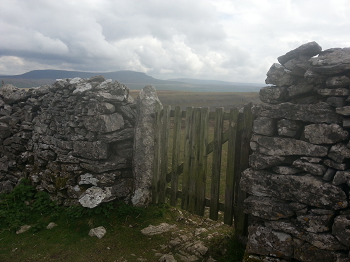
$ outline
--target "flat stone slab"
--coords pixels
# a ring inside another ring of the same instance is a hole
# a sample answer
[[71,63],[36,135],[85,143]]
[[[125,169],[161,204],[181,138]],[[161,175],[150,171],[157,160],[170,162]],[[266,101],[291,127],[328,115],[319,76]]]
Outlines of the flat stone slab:
[[156,226],[151,225],[141,230],[141,233],[148,236],[154,235],[161,234],[165,232],[167,232],[171,230],[177,226],[175,225],[171,225],[167,223],[161,223],[160,225]]

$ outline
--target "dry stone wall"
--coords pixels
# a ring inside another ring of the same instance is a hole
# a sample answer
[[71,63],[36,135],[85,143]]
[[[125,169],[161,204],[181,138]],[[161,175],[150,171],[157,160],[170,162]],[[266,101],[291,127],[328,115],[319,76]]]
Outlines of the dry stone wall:
[[30,89],[26,91],[10,85],[3,86],[0,90],[0,192],[8,192],[12,190],[21,178],[29,178],[38,190],[44,190],[50,193],[51,197],[59,203],[65,205],[80,204],[92,208],[103,202],[109,201],[117,198],[130,198],[133,188],[133,178],[131,168],[135,118],[135,105],[127,87],[117,82],[106,80],[101,75],[87,79],[78,78],[58,80],[53,85]]
[[240,187],[250,195],[245,201],[245,212],[250,216],[247,250],[255,258],[265,261],[350,261],[349,251],[350,247],[350,215],[349,200],[350,178],[350,146],[349,139],[350,117],[350,48],[335,48],[324,50],[315,42],[310,42],[295,49],[278,58],[279,63],[273,64],[267,74],[266,83],[271,85],[261,89],[260,98],[263,103],[255,105],[252,110],[256,117],[253,126],[253,135],[251,142],[250,168],[243,172]]

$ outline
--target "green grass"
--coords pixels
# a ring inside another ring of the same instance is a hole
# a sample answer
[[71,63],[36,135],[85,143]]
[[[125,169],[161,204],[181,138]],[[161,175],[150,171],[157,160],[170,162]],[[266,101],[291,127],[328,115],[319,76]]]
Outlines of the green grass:
[[[177,209],[164,205],[153,205],[146,209],[131,207],[122,202],[117,203],[106,203],[94,209],[89,209],[78,206],[67,208],[57,206],[48,199],[45,193],[36,194],[33,188],[25,181],[12,193],[0,196],[0,262],[59,261],[136,261],[141,257],[145,261],[158,261],[159,257],[155,257],[155,253],[166,253],[173,250],[162,249],[161,246],[167,244],[174,235],[171,231],[160,235],[150,236],[143,235],[140,230],[151,224],[157,225],[163,222],[177,225],[177,230],[193,233],[196,227],[177,219],[180,213]],[[214,229],[215,237],[207,241],[206,245],[210,248],[209,255],[221,261],[242,261],[238,259],[231,255],[232,245],[236,245],[231,228],[226,226]],[[102,239],[88,236],[89,229],[103,225],[108,231]],[[34,226],[28,231],[21,234],[15,233],[19,225],[28,224]],[[203,223],[204,219],[184,212],[184,219],[190,218],[197,222],[197,227]],[[49,222],[55,222],[58,226],[50,230],[45,228]],[[239,252],[244,252],[241,246],[233,246]],[[9,215],[15,223],[5,219]]]

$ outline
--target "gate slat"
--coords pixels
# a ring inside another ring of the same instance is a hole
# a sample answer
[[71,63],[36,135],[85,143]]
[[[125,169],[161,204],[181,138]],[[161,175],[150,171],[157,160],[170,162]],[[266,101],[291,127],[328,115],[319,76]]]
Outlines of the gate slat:
[[242,114],[242,121],[240,121],[240,125],[238,128],[240,144],[238,149],[240,153],[236,157],[236,161],[234,173],[234,203],[233,207],[235,232],[239,235],[247,235],[247,216],[244,212],[244,201],[247,196],[246,192],[242,191],[239,187],[239,183],[241,176],[241,174],[249,165],[250,140],[252,133],[253,115],[251,111],[252,104],[250,103],[244,107],[244,110]]
[[199,133],[195,134],[199,137],[198,169],[198,174],[196,184],[196,211],[195,209],[196,214],[202,216],[204,215],[205,205],[206,181],[207,173],[207,148],[208,142],[209,112],[209,108],[200,108],[200,114]]
[[210,212],[209,217],[213,220],[218,220],[219,193],[220,185],[221,163],[222,151],[223,129],[223,108],[216,108],[214,132],[213,149],[212,175],[211,180],[211,187],[210,208]]
[[233,214],[233,209],[232,211],[234,196],[234,178],[235,160],[237,152],[236,153],[237,133],[237,128],[238,118],[239,112],[237,108],[232,108],[230,111],[229,130],[228,151],[227,156],[226,185],[225,192],[224,215],[224,223],[232,226]]
[[178,181],[179,173],[178,175],[179,157],[180,153],[181,125],[182,116],[181,115],[181,109],[180,105],[175,107],[174,116],[173,138],[172,164],[171,181],[171,188],[170,205],[175,206],[176,206],[177,202]]
[[181,208],[187,210],[188,204],[188,186],[190,174],[191,158],[190,156],[191,152],[192,142],[191,138],[193,125],[193,107],[187,107],[186,110],[186,126],[184,143],[184,161],[183,170],[182,191],[182,199]]
[[161,142],[161,148],[160,152],[161,156],[160,170],[159,187],[159,197],[158,202],[161,203],[165,203],[166,193],[166,176],[168,172],[168,148],[169,132],[168,132],[170,116],[170,107],[168,106],[164,106],[163,111],[162,127]]
[[200,108],[194,108],[193,115],[193,125],[191,137],[192,143],[191,153],[190,155],[191,159],[189,183],[188,188],[189,200],[188,209],[186,209],[192,213],[196,212],[195,211],[196,199],[196,181],[198,181],[198,175],[199,177],[198,169],[199,155],[200,139],[199,141],[200,135],[200,112],[201,114]]
[[160,105],[158,105],[156,111],[155,130],[154,151],[155,151],[154,160],[153,174],[152,183],[152,201],[155,205],[158,201],[159,183],[160,173],[161,153],[160,155],[161,140],[160,142],[162,130],[161,120],[163,112],[163,111]]

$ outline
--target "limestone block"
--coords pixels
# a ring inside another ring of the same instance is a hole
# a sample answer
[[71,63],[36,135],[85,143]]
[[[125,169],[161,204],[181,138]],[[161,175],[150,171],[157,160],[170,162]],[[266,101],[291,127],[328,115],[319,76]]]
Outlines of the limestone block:
[[272,230],[266,227],[260,226],[249,226],[248,231],[249,232],[247,245],[246,248],[246,252],[255,254],[272,256],[282,258],[289,258],[293,256],[293,241],[292,237],[288,234]]
[[332,168],[328,168],[322,179],[325,181],[332,181],[335,175],[336,172],[337,171]]
[[19,230],[16,231],[16,234],[20,234],[25,232],[29,230],[31,227],[30,225],[25,225],[21,226]]
[[329,151],[328,157],[339,163],[341,163],[343,162],[345,158],[350,158],[350,148],[341,143],[339,143],[337,144],[332,146]]
[[288,102],[276,105],[263,103],[252,106],[252,111],[254,115],[258,116],[274,118],[283,118],[291,120],[300,120],[305,122],[316,123],[341,123],[342,118],[338,115],[330,105],[324,102],[322,102],[315,104],[294,104]]
[[335,185],[348,184],[346,185],[350,186],[350,171],[337,171],[333,179],[333,184]]
[[338,240],[342,243],[347,246],[350,246],[350,216],[348,215],[338,215],[334,220],[333,226],[332,229],[332,234],[335,235]]
[[259,97],[262,102],[274,104],[278,104],[278,103],[287,101],[289,99],[287,89],[286,87],[272,86],[268,86],[260,89],[259,93]]
[[134,128],[124,128],[126,129],[118,130],[113,132],[101,134],[98,137],[99,140],[104,141],[110,143],[132,139],[134,136]]
[[329,104],[334,107],[344,107],[346,103],[345,98],[343,97],[328,97],[326,101]]
[[301,161],[303,160],[299,159],[293,162],[293,166],[294,166],[302,170],[313,175],[322,176],[323,176],[326,171],[326,167],[324,165],[320,164],[310,163],[306,161]]
[[95,236],[99,238],[99,239],[103,238],[107,231],[106,230],[103,226],[99,226],[101,227],[94,228],[90,230],[88,235],[91,236]]
[[350,70],[350,48],[333,48],[335,49],[330,49],[326,50],[323,52],[317,57],[311,58],[310,61],[311,62],[313,67],[313,71],[324,74],[329,75],[337,74]]
[[113,104],[104,102],[99,102],[101,103],[95,102],[91,102],[87,104],[87,115],[92,116],[100,114],[113,114],[116,110],[115,106]]
[[274,135],[276,131],[276,120],[274,119],[269,118],[265,117],[259,117],[253,121],[253,132],[259,134],[263,135],[270,136]]
[[299,55],[299,56],[290,60],[283,64],[286,69],[291,70],[291,74],[294,75],[300,76],[304,76],[305,72],[308,70],[311,65],[310,61],[309,63],[310,56],[303,55]]
[[115,131],[124,128],[124,120],[121,114],[117,113],[113,113],[115,114],[101,115],[97,115],[89,117],[84,117],[83,122],[86,129],[93,132],[97,132],[106,133]]
[[265,136],[253,135],[251,140],[253,144],[253,148],[252,149],[258,153],[269,155],[278,156],[296,155],[313,156],[326,156],[328,151],[327,147],[316,145],[303,141],[291,138],[269,137]]
[[274,166],[280,164],[284,162],[286,158],[285,157],[277,156],[270,156],[259,154],[251,154],[249,157],[249,165],[255,169],[263,169]]
[[327,86],[332,88],[347,87],[350,85],[350,78],[346,76],[336,76],[328,78],[326,82]]
[[97,206],[102,203],[105,199],[110,197],[109,192],[99,187],[94,186],[89,188],[80,196],[79,201],[79,203],[84,207],[93,208]]
[[287,202],[279,201],[272,198],[267,197],[263,197],[249,196],[244,202],[245,210],[243,211],[247,214],[250,214],[254,216],[269,220],[276,220],[293,216],[294,212]]
[[7,85],[2,86],[0,90],[0,96],[2,97],[3,101],[10,105],[14,103],[19,103],[17,102],[25,101],[31,95],[24,89],[18,88],[10,84],[5,84]]
[[302,170],[288,166],[276,166],[272,168],[273,172],[278,173],[276,174],[289,175],[293,175],[299,173],[303,172],[302,171]]
[[151,200],[151,188],[153,172],[154,154],[155,117],[158,108],[162,107],[157,95],[156,90],[153,86],[147,86],[142,89],[137,99],[137,115],[135,127],[134,145],[133,164],[133,170],[135,178],[135,190],[132,199],[133,205],[147,207]]
[[296,121],[284,119],[280,119],[282,120],[279,120],[277,125],[278,129],[277,128],[279,136],[296,137],[301,127],[301,124],[300,124]]
[[318,89],[317,92],[319,95],[326,96],[349,96],[350,94],[350,93],[349,89],[345,88],[339,88],[333,89],[321,88],[323,89]]
[[299,226],[296,221],[284,220],[276,220],[274,221],[269,221],[265,222],[265,226],[273,230],[280,231],[290,234],[296,239],[307,241],[308,243],[312,244],[314,248],[318,249],[335,251],[338,250],[345,250],[348,248],[342,244],[335,236],[329,233],[314,233],[306,231]]
[[334,214],[335,213],[331,210],[320,210],[314,209],[315,212],[311,211],[309,214],[305,215],[301,215],[297,217],[297,219],[306,231],[314,233],[325,232],[330,230],[331,224],[333,220]]
[[102,173],[106,172],[113,171],[120,169],[130,168],[131,164],[129,159],[117,155],[113,155],[107,160],[95,161],[83,162],[79,164],[82,168],[86,169],[91,172],[98,173]]
[[340,126],[336,124],[313,124],[305,126],[304,133],[306,139],[308,139],[310,143],[317,144],[332,144],[348,139],[349,135],[350,134],[346,131]]
[[171,225],[167,223],[162,223],[157,226],[150,225],[147,227],[141,230],[141,233],[147,236],[155,235],[165,233],[163,232],[167,232],[175,228],[177,226],[175,225]]
[[323,162],[323,164],[329,167],[339,170],[345,170],[349,168],[349,163],[338,163],[330,159],[325,159]]
[[107,159],[108,157],[108,144],[104,142],[100,141],[91,142],[85,141],[75,141],[73,144],[73,156],[76,156],[94,160],[103,159]]
[[345,107],[340,107],[336,108],[336,113],[342,115],[346,116],[350,116],[350,106],[343,106]]
[[345,192],[339,187],[323,182],[316,178],[310,175],[299,176],[293,175],[280,175],[264,170],[259,170],[247,169],[242,172],[242,177],[240,183],[240,188],[250,194],[259,197],[275,197],[282,200],[287,200],[295,202],[298,202],[321,208],[333,208],[337,210],[348,206],[348,201]]
[[316,55],[320,53],[322,49],[322,47],[317,44],[317,43],[313,41],[302,45],[297,48],[286,53],[286,54],[279,57],[278,56],[278,61],[282,64],[284,64],[288,61],[294,58],[296,58],[300,56],[306,56],[310,58],[311,57]]
[[268,72],[267,73],[267,77],[265,81],[266,84],[270,84],[282,87],[285,86],[289,86],[295,83],[298,79],[298,77],[292,75],[290,70],[288,70],[284,67],[278,63],[274,63],[270,68]]
[[294,258],[298,260],[307,262],[322,261],[339,261],[337,256],[343,256],[340,254],[338,255],[334,252],[317,248],[314,246],[306,242],[298,240],[299,239],[294,239]]
[[287,88],[288,92],[288,94],[290,97],[299,96],[299,95],[307,93],[313,91],[315,86],[314,85],[307,82],[300,82],[300,83],[290,86]]

